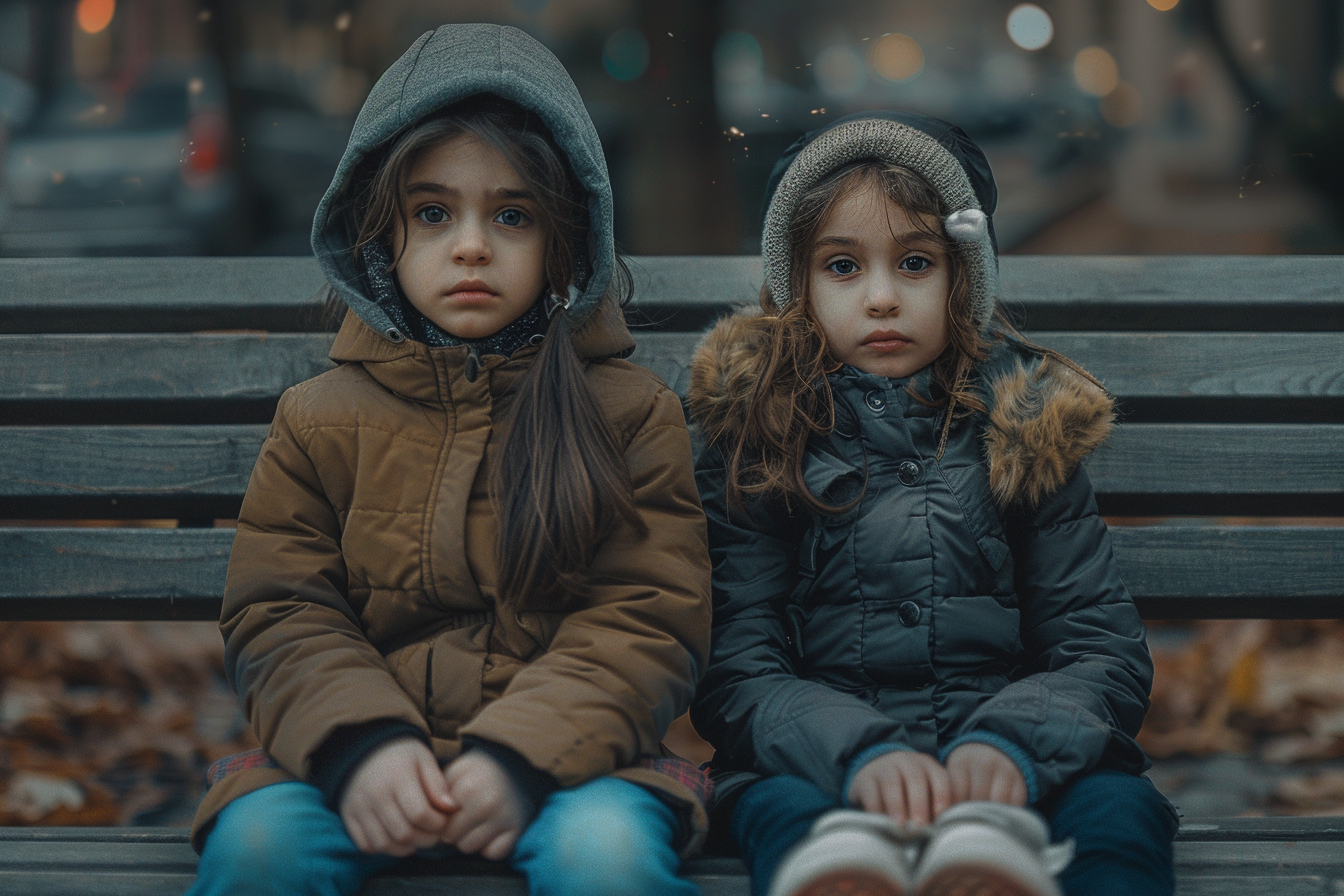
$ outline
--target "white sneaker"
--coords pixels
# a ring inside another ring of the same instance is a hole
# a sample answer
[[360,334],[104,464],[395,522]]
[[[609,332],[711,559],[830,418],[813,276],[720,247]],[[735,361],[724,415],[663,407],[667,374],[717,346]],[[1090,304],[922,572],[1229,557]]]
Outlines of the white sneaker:
[[912,891],[909,851],[910,835],[885,815],[855,810],[838,809],[827,813],[817,820],[808,835],[793,848],[780,864],[768,896],[905,896]]
[[1048,826],[1039,814],[1029,809],[994,802],[966,802],[954,806],[942,814],[927,830],[928,840],[915,869],[915,891],[918,896],[1061,896],[1054,877],[1068,865],[1073,853],[1072,840],[1051,846]]

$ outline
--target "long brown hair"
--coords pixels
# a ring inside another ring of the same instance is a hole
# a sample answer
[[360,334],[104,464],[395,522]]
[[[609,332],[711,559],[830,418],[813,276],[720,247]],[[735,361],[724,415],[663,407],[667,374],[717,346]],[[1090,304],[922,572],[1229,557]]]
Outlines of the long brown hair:
[[[583,576],[601,543],[622,518],[644,533],[644,523],[636,511],[631,480],[618,439],[585,376],[585,366],[574,345],[567,314],[554,312],[539,352],[519,384],[508,413],[508,438],[493,459],[489,492],[499,518],[497,543],[501,599],[518,610],[564,609],[582,590]],[[588,208],[585,194],[543,123],[534,113],[491,95],[468,99],[409,128],[365,174],[356,203],[360,224],[355,252],[372,241],[390,248],[397,226],[407,227],[409,214],[403,200],[408,173],[428,149],[467,132],[501,151],[534,196],[547,234],[543,264],[550,292],[567,297],[570,285],[587,273]],[[623,305],[630,295],[628,270],[620,259],[607,298]],[[395,272],[399,257],[389,267]]]
[[766,287],[761,290],[759,328],[763,330],[767,348],[758,354],[753,396],[741,426],[732,431],[723,447],[730,500],[739,505],[745,495],[780,494],[787,500],[795,497],[817,512],[836,513],[852,508],[862,495],[841,506],[826,505],[810,493],[803,481],[803,459],[809,437],[828,434],[835,426],[834,396],[827,375],[841,367],[829,348],[810,301],[808,267],[814,240],[838,204],[856,191],[874,188],[909,213],[914,224],[945,251],[951,265],[947,308],[949,344],[932,364],[928,395],[921,395],[912,382],[906,387],[914,399],[927,406],[945,408],[938,452],[940,457],[954,418],[986,407],[976,393],[973,378],[975,364],[986,357],[990,346],[973,317],[970,290],[957,244],[938,226],[929,226],[925,214],[940,222],[949,212],[936,190],[923,178],[907,168],[864,159],[833,171],[802,196],[788,232],[792,301],[781,311]]

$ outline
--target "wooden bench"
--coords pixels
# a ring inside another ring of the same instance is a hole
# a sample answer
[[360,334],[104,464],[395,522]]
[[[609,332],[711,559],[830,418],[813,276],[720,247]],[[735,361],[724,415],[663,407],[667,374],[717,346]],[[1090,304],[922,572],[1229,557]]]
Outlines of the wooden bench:
[[[325,370],[331,334],[318,331],[315,294],[322,282],[313,260],[304,258],[197,259],[0,260],[0,521],[0,619],[216,619],[232,533],[212,522],[234,517],[276,401],[284,387]],[[1001,278],[1029,336],[1074,358],[1098,375],[1120,399],[1122,421],[1112,442],[1087,463],[1104,512],[1112,518],[1116,552],[1127,582],[1146,618],[1344,618],[1344,441],[1344,257],[1006,257]],[[0,828],[0,893],[181,894],[194,874],[195,858],[180,828]],[[1185,819],[1177,849],[1181,896],[1230,891],[1285,895],[1344,893],[1344,818]],[[754,304],[761,275],[757,257],[635,258],[637,360],[684,391],[689,357],[702,329],[735,304]],[[413,866],[375,877],[366,892],[524,893],[521,879],[484,862],[453,871]],[[706,858],[690,863],[708,895],[747,893],[740,862]],[[176,519],[174,528],[111,528],[50,521]]]

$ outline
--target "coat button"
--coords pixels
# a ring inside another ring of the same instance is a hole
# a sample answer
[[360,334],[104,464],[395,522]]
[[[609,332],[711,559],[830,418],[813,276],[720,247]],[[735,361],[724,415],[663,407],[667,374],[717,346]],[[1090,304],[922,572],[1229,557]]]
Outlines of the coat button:
[[898,608],[898,618],[902,625],[906,627],[914,627],[919,623],[921,615],[921,610],[918,604],[912,601],[903,601]]
[[865,401],[868,407],[873,411],[880,414],[885,408],[885,399],[879,391],[874,390],[865,394]]
[[913,486],[918,484],[922,481],[923,475],[923,468],[921,464],[915,461],[906,459],[900,462],[896,472],[898,480],[905,486]]

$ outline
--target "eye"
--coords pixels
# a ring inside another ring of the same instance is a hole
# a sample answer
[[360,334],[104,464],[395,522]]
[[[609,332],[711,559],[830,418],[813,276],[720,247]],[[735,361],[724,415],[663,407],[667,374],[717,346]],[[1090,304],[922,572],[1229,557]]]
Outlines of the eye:
[[915,255],[903,259],[900,264],[901,269],[913,273],[920,273],[932,266],[932,260],[926,257]]
[[834,261],[826,265],[826,269],[830,270],[841,276],[847,276],[858,271],[858,266],[852,259],[842,258]]
[[441,207],[435,205],[431,205],[423,208],[416,212],[416,217],[424,223],[431,225],[435,225],[443,223],[447,220],[447,212]]
[[527,223],[528,217],[522,210],[515,208],[510,208],[502,210],[496,217],[495,220],[504,225],[510,227],[517,227]]

